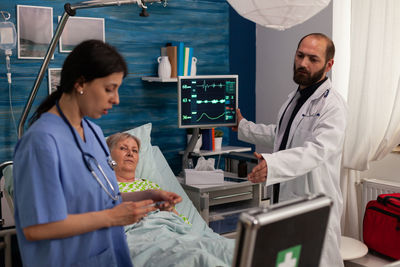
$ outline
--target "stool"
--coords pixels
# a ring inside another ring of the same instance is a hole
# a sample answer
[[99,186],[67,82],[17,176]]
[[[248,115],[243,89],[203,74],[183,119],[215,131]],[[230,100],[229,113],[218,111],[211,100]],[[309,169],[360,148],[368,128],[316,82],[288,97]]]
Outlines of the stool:
[[368,248],[365,244],[360,241],[353,238],[348,237],[344,236],[341,236],[341,243],[340,252],[343,259],[344,260],[350,260],[360,258],[364,256],[368,253]]

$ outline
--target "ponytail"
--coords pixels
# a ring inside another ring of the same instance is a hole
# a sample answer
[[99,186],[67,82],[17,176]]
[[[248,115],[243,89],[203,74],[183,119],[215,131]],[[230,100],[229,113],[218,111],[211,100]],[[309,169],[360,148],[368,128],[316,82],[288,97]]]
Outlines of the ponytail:
[[39,119],[42,114],[46,112],[52,107],[56,104],[57,101],[61,98],[62,92],[58,87],[57,90],[53,92],[45,98],[45,100],[41,103],[32,116],[29,120],[29,126],[33,124],[37,119]]

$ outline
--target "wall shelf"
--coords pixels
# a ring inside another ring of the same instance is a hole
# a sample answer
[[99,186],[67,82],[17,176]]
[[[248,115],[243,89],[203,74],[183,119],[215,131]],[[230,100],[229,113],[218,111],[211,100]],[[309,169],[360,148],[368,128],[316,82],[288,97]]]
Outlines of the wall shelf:
[[144,76],[146,77],[142,77],[143,82],[144,81],[153,82],[177,82],[177,78],[162,78],[158,77]]
[[[197,152],[192,152],[190,153],[194,156],[200,157],[201,156],[210,156],[219,155],[228,154],[232,152],[247,152],[251,151],[251,147],[247,147],[227,146],[222,146],[221,150],[201,150]],[[184,154],[184,151],[179,151],[179,154]]]

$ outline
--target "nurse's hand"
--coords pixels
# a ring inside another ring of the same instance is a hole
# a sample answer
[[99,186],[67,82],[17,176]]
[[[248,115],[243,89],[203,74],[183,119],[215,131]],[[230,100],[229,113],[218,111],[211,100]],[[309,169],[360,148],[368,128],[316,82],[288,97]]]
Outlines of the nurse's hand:
[[160,210],[167,211],[173,211],[176,204],[182,201],[182,198],[177,194],[173,192],[170,192],[162,190],[148,190],[151,194],[151,199],[156,202],[162,202],[157,206]]
[[259,163],[258,163],[248,175],[248,180],[254,183],[258,183],[265,182],[266,180],[267,175],[268,171],[268,167],[266,162],[265,160],[259,153],[255,152],[254,153],[254,154],[257,158]]
[[236,110],[237,114],[237,125],[231,128],[232,130],[236,132],[238,131],[238,127],[241,120],[244,118],[241,113],[239,108]]
[[109,216],[111,221],[111,226],[123,226],[138,222],[150,212],[158,209],[152,204],[155,203],[151,200],[144,200],[135,202],[125,201],[111,209],[107,210],[109,212]]

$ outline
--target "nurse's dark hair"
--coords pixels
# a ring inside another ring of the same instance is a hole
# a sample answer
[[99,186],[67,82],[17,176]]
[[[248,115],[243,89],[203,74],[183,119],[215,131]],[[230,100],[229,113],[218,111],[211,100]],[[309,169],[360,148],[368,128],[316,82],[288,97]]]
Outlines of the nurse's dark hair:
[[335,47],[333,42],[329,37],[322,33],[312,33],[302,37],[302,38],[299,42],[297,48],[298,49],[302,41],[307,37],[312,36],[317,38],[324,39],[326,42],[326,62],[329,60],[334,58],[335,52]]
[[76,83],[90,82],[95,79],[105,77],[114,73],[122,72],[124,77],[126,77],[128,71],[126,62],[120,53],[112,46],[99,40],[88,40],[77,45],[64,61],[61,73],[61,77],[60,84],[55,91],[42,102],[36,110],[30,120],[30,124],[37,120],[43,113],[48,111],[51,107],[55,105],[56,101],[60,99],[63,93],[70,94],[73,90]]

